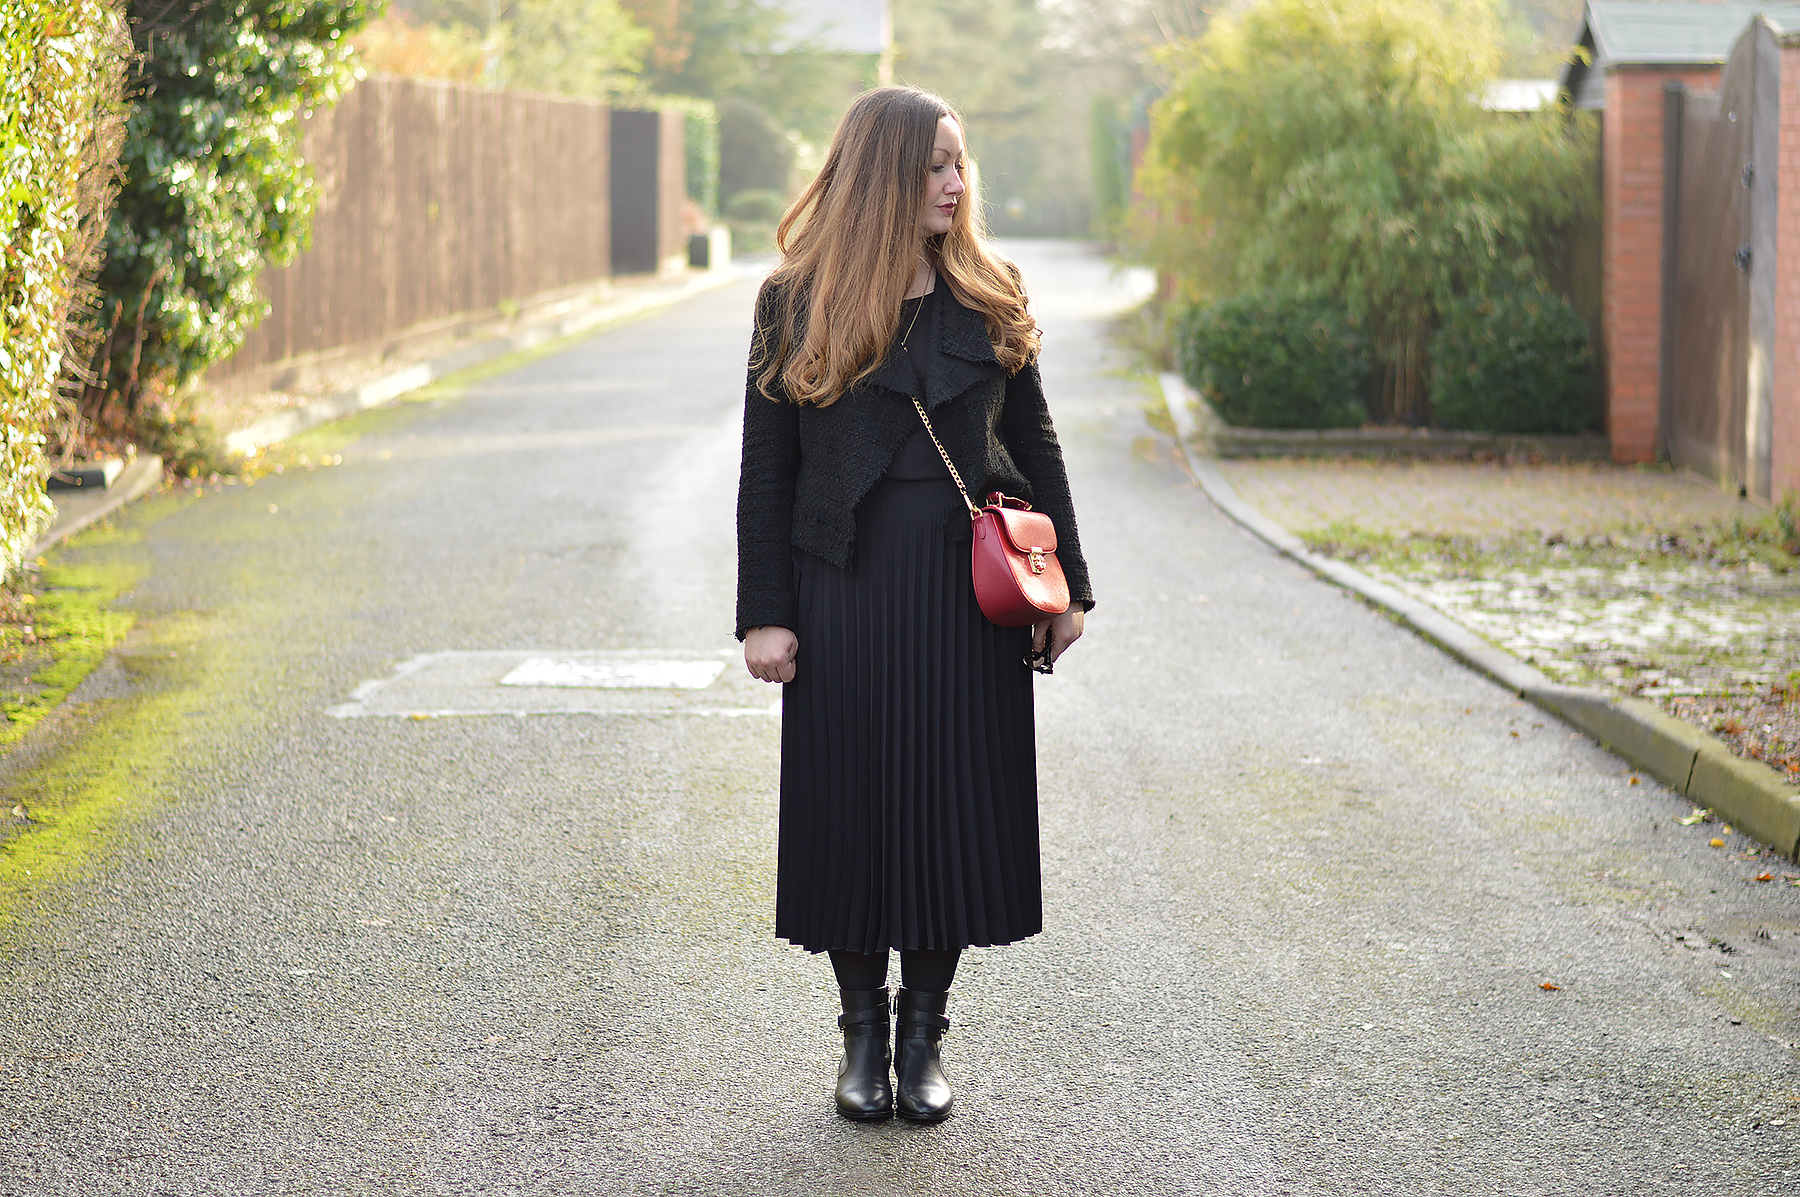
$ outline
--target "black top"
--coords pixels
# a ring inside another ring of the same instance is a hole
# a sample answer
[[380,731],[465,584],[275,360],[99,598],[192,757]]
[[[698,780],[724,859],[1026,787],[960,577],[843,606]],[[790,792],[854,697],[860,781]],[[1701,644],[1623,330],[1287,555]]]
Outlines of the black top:
[[[919,378],[925,378],[934,328],[936,289],[920,297],[903,302],[896,339],[909,357]],[[885,475],[888,479],[910,481],[941,480],[949,477],[948,471],[925,429],[923,422],[919,420],[898,450]]]

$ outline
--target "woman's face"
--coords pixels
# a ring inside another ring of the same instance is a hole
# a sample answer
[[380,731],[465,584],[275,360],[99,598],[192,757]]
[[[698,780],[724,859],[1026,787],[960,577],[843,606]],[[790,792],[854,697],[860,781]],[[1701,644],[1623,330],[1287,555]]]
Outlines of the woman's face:
[[953,118],[946,116],[939,121],[928,173],[926,198],[922,224],[926,236],[948,233],[952,225],[957,206],[966,189],[963,179],[965,149],[960,128]]

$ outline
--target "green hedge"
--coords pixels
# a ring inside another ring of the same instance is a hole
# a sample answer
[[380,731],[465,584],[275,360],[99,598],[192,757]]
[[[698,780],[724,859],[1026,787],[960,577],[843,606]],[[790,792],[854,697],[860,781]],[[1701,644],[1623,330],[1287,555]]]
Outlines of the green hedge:
[[132,88],[140,97],[129,119],[123,157],[126,178],[108,229],[101,279],[108,335],[101,348],[88,407],[101,424],[137,425],[146,392],[169,393],[236,348],[268,309],[256,281],[266,265],[284,263],[305,246],[314,188],[300,151],[301,119],[311,108],[332,103],[356,77],[350,38],[380,5],[379,0],[218,0],[202,5],[169,5],[159,0],[130,0],[133,42],[140,55]]
[[682,98],[678,101],[662,100],[661,104],[677,106],[684,116],[684,140],[687,193],[710,219],[718,216],[720,203],[719,184],[720,144],[717,108],[709,101]]
[[1175,346],[1181,371],[1224,421],[1237,426],[1273,429],[1351,428],[1365,422],[1369,351],[1368,341],[1336,303],[1290,291],[1264,291],[1190,309],[1177,321]]
[[1599,415],[1588,332],[1583,321],[1562,298],[1536,289],[1467,298],[1445,306],[1442,324],[1431,342],[1433,420],[1439,427],[1497,433],[1575,433],[1594,426]]
[[0,498],[0,578],[13,572],[54,513],[44,489],[46,431],[57,414],[72,321],[82,319],[82,287],[111,175],[110,147],[100,142],[116,104],[125,45],[120,15],[107,0],[9,0],[0,6],[0,226]]

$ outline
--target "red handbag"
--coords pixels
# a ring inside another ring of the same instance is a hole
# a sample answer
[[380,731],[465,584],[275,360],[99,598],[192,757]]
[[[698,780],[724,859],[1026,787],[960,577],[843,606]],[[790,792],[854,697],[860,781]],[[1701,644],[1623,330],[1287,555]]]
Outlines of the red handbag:
[[1065,574],[1056,556],[1057,540],[1054,524],[1047,514],[1032,511],[1028,502],[995,492],[988,494],[986,507],[975,507],[954,464],[936,436],[922,404],[915,398],[914,405],[969,510],[972,523],[971,563],[974,591],[982,612],[992,623],[1007,627],[1026,627],[1066,611],[1070,605],[1070,593]]

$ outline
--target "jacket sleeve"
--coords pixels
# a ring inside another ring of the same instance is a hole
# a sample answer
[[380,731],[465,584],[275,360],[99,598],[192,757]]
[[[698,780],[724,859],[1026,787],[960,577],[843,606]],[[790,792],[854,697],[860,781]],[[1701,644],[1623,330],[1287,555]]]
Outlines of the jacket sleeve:
[[753,339],[746,389],[737,514],[738,546],[736,637],[742,641],[751,627],[774,625],[794,629],[798,621],[792,549],[793,508],[799,464],[798,414],[796,404],[767,398],[757,389],[754,366],[761,358],[764,307],[759,304],[758,330]]
[[1007,380],[999,431],[1004,444],[1031,487],[1034,509],[1049,515],[1057,531],[1057,554],[1070,587],[1071,601],[1092,609],[1094,602],[1087,566],[1081,548],[1064,461],[1044,396],[1038,364],[1035,359]]

